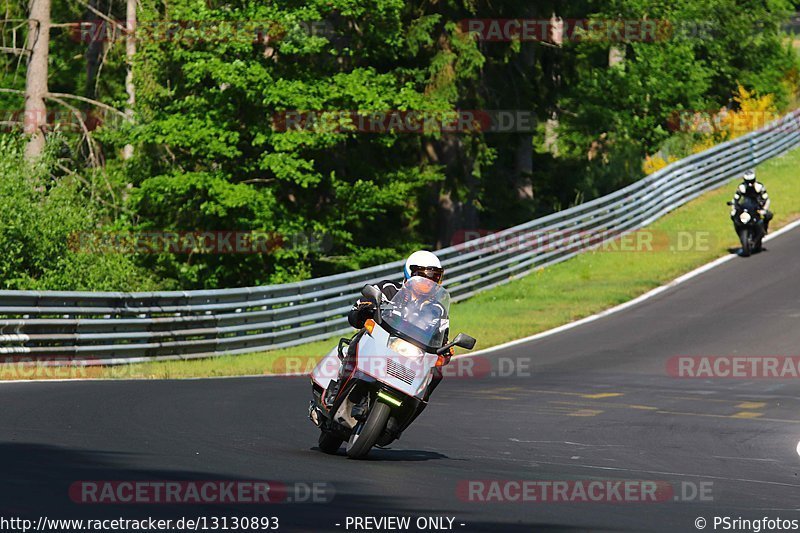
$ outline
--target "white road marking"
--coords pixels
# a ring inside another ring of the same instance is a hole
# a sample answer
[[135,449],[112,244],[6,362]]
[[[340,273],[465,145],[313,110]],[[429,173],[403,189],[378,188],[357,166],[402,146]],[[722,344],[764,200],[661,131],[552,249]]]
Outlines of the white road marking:
[[[712,456],[713,458],[728,459],[740,461],[748,461],[771,462],[780,462],[775,459],[753,458],[740,457],[718,456]],[[800,447],[800,442],[799,445]]]
[[[734,254],[728,254],[685,274],[666,284],[656,288],[632,300],[590,316],[543,332],[474,352],[456,357],[472,357],[498,351],[553,335],[622,311],[654,297],[672,288],[715,268],[720,265],[740,256]],[[800,219],[799,219],[766,236],[764,242],[771,240],[800,226]]]
[[713,479],[715,480],[743,482],[759,484],[772,485],[800,488],[800,484],[796,484],[743,478],[735,478],[698,473],[686,473],[627,468],[593,465],[544,461],[526,459],[506,458],[500,458],[496,456],[462,455],[461,457],[472,459],[479,459],[531,463],[574,468],[578,468],[602,470],[628,472],[653,475],[665,475],[681,477]]
[[541,440],[522,440],[515,438],[508,439],[512,442],[521,443],[551,443],[571,445],[575,446],[596,447],[626,447],[626,445],[616,444],[590,444],[567,441]]

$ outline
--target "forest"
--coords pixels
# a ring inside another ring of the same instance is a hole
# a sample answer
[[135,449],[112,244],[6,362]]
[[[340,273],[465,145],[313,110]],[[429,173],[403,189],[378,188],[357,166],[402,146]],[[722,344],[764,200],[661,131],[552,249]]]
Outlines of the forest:
[[123,291],[224,288],[291,282],[397,260],[415,248],[439,249],[458,242],[467,233],[497,231],[614,191],[670,163],[761,126],[800,104],[799,0],[584,0],[532,2],[528,0],[5,0],[0,59],[0,289],[119,290]]

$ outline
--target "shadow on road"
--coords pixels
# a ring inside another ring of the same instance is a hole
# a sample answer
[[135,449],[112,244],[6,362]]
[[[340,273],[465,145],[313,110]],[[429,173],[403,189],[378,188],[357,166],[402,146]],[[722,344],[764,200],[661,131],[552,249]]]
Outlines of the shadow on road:
[[[205,504],[83,504],[70,500],[69,489],[75,481],[181,481],[246,480],[240,477],[212,474],[208,472],[149,469],[136,468],[130,464],[139,454],[77,449],[30,443],[7,443],[0,443],[0,470],[3,482],[0,486],[0,516],[37,520],[40,515],[52,519],[166,519],[245,516],[252,517],[277,516],[280,521],[280,531],[302,532],[343,531],[346,516],[412,516],[453,516],[453,512],[435,508],[412,509],[404,505],[404,500],[388,494],[351,492],[336,486],[334,499],[328,503],[294,503],[223,505]],[[567,531],[571,529],[550,524],[470,522],[468,514],[461,512],[457,519],[467,525],[457,529],[464,532],[483,531],[525,532],[547,530]],[[387,450],[371,451],[371,461],[423,461],[447,458],[440,453],[414,450]]]
[[[395,450],[391,448],[373,448],[367,457],[360,461],[377,461],[400,462],[406,461],[413,462],[417,462],[444,459],[450,459],[446,455],[436,452],[420,450]],[[346,457],[345,450],[343,446],[336,455],[338,457]],[[310,449],[321,454],[322,453],[318,447],[314,447]]]
[[[742,248],[740,247],[728,247],[727,250],[729,254],[741,255],[742,253]],[[759,252],[754,252],[753,256],[754,255],[755,255],[762,252],[767,252],[768,250],[766,247],[762,246],[761,250],[757,251]]]

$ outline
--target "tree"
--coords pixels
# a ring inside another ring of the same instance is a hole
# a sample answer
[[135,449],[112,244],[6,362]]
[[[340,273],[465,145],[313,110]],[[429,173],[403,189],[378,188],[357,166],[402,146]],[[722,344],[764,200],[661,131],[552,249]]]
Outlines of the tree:
[[35,159],[43,153],[45,142],[44,129],[47,125],[45,99],[48,92],[48,66],[50,31],[50,0],[32,0],[29,17],[29,31],[27,40],[30,52],[27,68],[26,81],[24,118],[25,124],[25,133],[30,136],[25,152],[28,159]]
[[[225,9],[198,8],[196,1],[183,0],[170,3],[170,19],[264,21],[262,33],[224,33],[211,40],[189,27],[169,41],[143,40],[137,48],[137,112],[142,118],[135,127],[133,138],[141,147],[132,161],[134,190],[131,205],[137,217],[137,228],[194,230],[200,228],[251,230],[278,233],[293,244],[266,256],[158,256],[144,259],[156,270],[195,287],[285,281],[394,259],[419,242],[434,244],[437,226],[418,222],[437,209],[450,158],[430,159],[425,148],[428,142],[458,145],[437,131],[424,136],[393,131],[378,133],[323,126],[339,112],[440,112],[452,110],[459,101],[459,81],[478,74],[480,58],[474,42],[460,38],[458,26],[442,14],[447,6],[434,7],[383,0],[287,2],[279,6],[244,0],[227,4]],[[323,122],[311,131],[284,130],[274,119],[293,111],[315,111]],[[139,25],[157,27],[153,21],[163,20],[157,1],[144,2]],[[326,234],[330,248],[321,251],[295,236]],[[461,176],[473,173],[468,162]]]
[[[136,0],[127,0],[126,9],[126,29],[127,31],[125,39],[126,47],[126,70],[125,87],[127,95],[126,106],[126,115],[129,121],[133,120],[134,107],[135,103],[135,88],[133,66],[135,60],[136,50]],[[133,144],[127,143],[123,149],[123,159],[130,159],[133,155]]]
[[[788,5],[785,1],[691,0],[658,5],[648,0],[573,1],[481,0],[286,0],[282,2],[171,0],[64,0],[51,5],[49,79],[27,73],[39,81],[35,103],[71,113],[78,130],[53,136],[52,178],[80,181],[91,228],[131,231],[218,230],[266,232],[279,245],[268,254],[142,254],[134,262],[174,286],[189,288],[253,285],[298,280],[397,259],[412,248],[448,246],[459,229],[504,228],[619,188],[641,177],[643,156],[686,144],[670,127],[676,112],[738,106],[732,98],[739,84],[759,94],[774,94],[778,106],[787,105],[797,93],[798,66],[795,54],[782,45],[779,27]],[[668,31],[655,40],[567,34],[523,41],[486,42],[472,38],[458,21],[469,19],[548,19],[552,26],[588,19],[599,21],[657,21]],[[445,116],[455,110],[509,110],[535,116],[533,130],[505,132],[427,130],[410,133],[358,122],[370,113],[384,116],[383,126],[410,113]],[[13,40],[5,39],[0,58],[0,102],[11,110],[22,106],[25,86],[16,74]],[[14,3],[5,17],[25,20],[29,14]],[[106,25],[84,24],[76,39],[76,19],[99,18]]]

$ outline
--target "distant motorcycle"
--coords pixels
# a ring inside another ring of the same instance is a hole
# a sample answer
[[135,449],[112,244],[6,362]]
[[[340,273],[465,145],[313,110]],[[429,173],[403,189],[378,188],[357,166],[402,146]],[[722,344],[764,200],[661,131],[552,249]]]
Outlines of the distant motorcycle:
[[321,431],[318,443],[321,451],[334,455],[345,441],[349,458],[364,458],[374,445],[386,446],[396,439],[427,406],[427,395],[435,369],[446,364],[452,347],[456,346],[471,350],[475,344],[475,338],[459,333],[451,343],[443,344],[449,325],[449,293],[438,284],[422,277],[413,277],[407,281],[390,302],[381,303],[382,293],[375,287],[367,284],[361,293],[379,303],[373,317],[365,323],[366,332],[358,338],[354,361],[350,362],[333,401],[325,401],[331,382],[338,377],[344,356],[344,348],[351,340],[344,339],[322,359],[311,373],[313,399],[309,406],[309,418]]
[[742,202],[738,204],[728,200],[727,205],[733,206],[730,214],[734,227],[742,246],[742,256],[747,257],[754,253],[760,252],[762,248],[762,240],[765,235],[763,220],[758,202],[754,199],[749,197],[744,197]]

